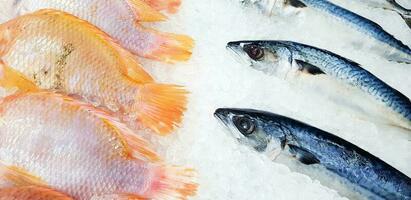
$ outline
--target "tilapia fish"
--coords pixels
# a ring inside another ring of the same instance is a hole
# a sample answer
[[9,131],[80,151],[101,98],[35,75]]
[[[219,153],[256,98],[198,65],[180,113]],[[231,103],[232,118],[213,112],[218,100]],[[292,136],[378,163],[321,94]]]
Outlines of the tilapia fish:
[[[380,44],[385,49],[375,48],[378,49],[377,54],[391,61],[411,64],[411,51],[410,47],[406,45],[401,41],[397,39],[391,34],[384,30],[381,26],[374,22],[366,18],[348,10],[330,2],[326,0],[280,0],[283,4],[295,7],[302,8],[311,8],[335,19],[342,22],[347,25],[367,36]],[[272,7],[272,1],[278,2],[275,0],[249,0],[244,3],[254,3],[266,10],[271,8],[263,8],[266,6]]]
[[181,86],[154,83],[152,78],[143,70],[132,54],[122,48],[110,39],[107,35],[85,21],[66,13],[52,10],[42,10],[34,13],[18,17],[0,26],[0,57],[6,65],[0,65],[3,76],[1,76],[0,86],[7,88],[17,88],[23,91],[33,91],[33,84],[39,88],[54,90],[81,97],[97,106],[103,106],[124,116],[124,119],[133,120],[137,118],[144,126],[152,129],[158,133],[163,134],[171,132],[180,122],[185,109],[187,92]]
[[44,186],[59,191],[79,200],[104,199],[183,199],[194,194],[197,186],[191,182],[191,178],[194,173],[192,169],[165,166],[146,141],[140,138],[117,119],[108,113],[66,96],[48,92],[35,92],[12,95],[0,100],[0,135],[2,139],[0,145],[0,180],[18,187],[27,186]]
[[411,199],[411,179],[385,162],[353,144],[334,135],[296,120],[279,115],[262,111],[245,109],[217,109],[215,115],[230,131],[241,143],[249,146],[260,152],[270,154],[277,154],[287,146],[291,154],[304,164],[310,165],[315,164],[322,165],[327,169],[346,179],[356,185],[372,193],[373,199]]
[[[187,36],[168,33],[164,33],[151,29],[143,27],[139,22],[156,21],[160,21],[165,19],[165,17],[140,0],[70,0],[18,0],[10,9],[13,11],[7,11],[16,15],[21,15],[33,12],[42,9],[54,9],[63,11],[69,13],[87,21],[96,26],[112,37],[121,45],[135,54],[147,58],[159,60],[166,62],[173,63],[177,61],[184,61],[189,59],[191,55],[193,46],[193,40]],[[165,0],[156,0],[147,2],[160,6],[171,1]]]
[[0,200],[73,200],[72,198],[65,195],[56,191],[52,190],[48,188],[37,186],[24,186],[20,187],[15,187],[1,188],[0,191]]
[[239,41],[228,43],[227,47],[231,50],[250,66],[267,74],[274,74],[278,70],[286,71],[295,73],[302,72],[309,75],[318,76],[325,75],[345,84],[358,89],[370,97],[374,99],[382,106],[389,110],[385,114],[391,113],[390,124],[397,125],[409,129],[411,128],[411,103],[410,99],[375,76],[371,73],[361,67],[359,64],[335,54],[326,50],[290,41]]

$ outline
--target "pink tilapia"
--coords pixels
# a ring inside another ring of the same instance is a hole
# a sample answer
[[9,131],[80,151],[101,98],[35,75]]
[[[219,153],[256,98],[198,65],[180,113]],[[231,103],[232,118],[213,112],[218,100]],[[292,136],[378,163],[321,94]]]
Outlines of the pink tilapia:
[[[115,43],[106,34],[87,22],[64,12],[53,10],[43,10],[18,17],[6,23],[0,25],[0,58],[7,66],[0,64],[0,86],[6,88],[14,86],[24,91],[33,91],[33,84],[42,89],[53,90],[80,97],[97,106],[103,106],[131,120],[137,119],[141,125],[153,129],[156,133],[165,134],[170,133],[181,121],[186,105],[186,91],[181,87],[175,85],[157,84],[141,67],[132,54]],[[24,77],[29,82],[25,82],[18,77]]]
[[183,199],[194,194],[197,186],[191,182],[192,170],[165,166],[157,155],[150,149],[148,144],[110,114],[68,97],[53,93],[44,92],[15,94],[0,100],[0,179],[13,185],[22,187],[31,185],[48,187],[80,200],[103,199]]
[[[193,46],[193,40],[187,36],[161,32],[141,26],[138,22],[151,21],[160,21],[165,19],[164,15],[159,13],[141,0],[18,0],[11,8],[15,14],[20,15],[33,12],[42,9],[57,9],[69,13],[87,21],[96,26],[118,41],[121,45],[135,54],[144,57],[171,63],[178,61],[183,61],[190,58]],[[166,0],[148,0],[146,1],[160,9],[166,5],[172,9],[178,2]]]

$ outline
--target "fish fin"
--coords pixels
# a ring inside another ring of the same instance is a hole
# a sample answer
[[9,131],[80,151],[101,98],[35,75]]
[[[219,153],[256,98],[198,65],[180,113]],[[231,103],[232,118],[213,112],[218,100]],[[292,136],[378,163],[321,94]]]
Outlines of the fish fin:
[[21,73],[9,67],[4,63],[0,60],[0,87],[2,87],[8,90],[16,89],[20,92],[38,91],[38,87],[33,82],[28,79]]
[[137,195],[129,194],[109,194],[107,195],[98,195],[92,196],[90,200],[146,200],[148,199]]
[[138,83],[149,83],[154,81],[152,77],[145,71],[143,67],[138,61],[135,55],[134,55],[130,52],[122,47],[111,38],[111,37],[97,29],[96,27],[90,27],[95,29],[96,33],[106,41],[113,47],[116,49],[119,54],[119,56],[125,61],[124,65],[120,66],[119,65],[121,73],[125,75],[133,80]]
[[62,98],[67,102],[79,107],[93,114],[102,120],[108,128],[111,128],[115,134],[115,138],[117,138],[123,148],[121,152],[120,151],[121,156],[125,156],[127,158],[135,158],[141,160],[146,160],[154,162],[157,162],[161,160],[160,158],[150,146],[151,146],[146,140],[140,137],[129,128],[117,118],[113,115],[103,110],[98,109],[93,106],[78,100],[62,95],[54,93],[43,92],[47,95],[52,95],[58,98]]
[[298,160],[302,163],[308,165],[320,163],[320,161],[312,154],[306,150],[302,148],[298,147],[294,145],[289,144],[290,152],[294,155],[295,155]]
[[166,10],[164,11],[168,11],[167,12],[172,14],[177,12],[181,4],[181,0],[144,0],[146,3],[155,9],[159,11]]
[[153,78],[144,70],[142,66],[137,60],[134,55],[117,45],[118,44],[112,43],[113,47],[115,47],[120,54],[120,55],[125,62],[125,64],[121,66],[119,66],[121,73],[134,81],[138,83],[149,83],[154,82]]
[[411,64],[411,60],[410,58],[406,58],[397,54],[393,54],[395,55],[386,55],[386,59],[387,57],[388,61],[393,62],[404,64]]
[[307,7],[304,3],[298,0],[287,0],[286,3],[286,4],[291,6],[293,7],[300,8]]
[[1,179],[15,186],[27,186],[31,185],[42,186],[46,186],[47,184],[40,178],[36,176],[31,174],[25,170],[21,168],[14,166],[8,166],[1,162],[0,163],[0,179]]
[[148,5],[147,3],[142,0],[126,0],[133,9],[135,12],[135,14],[138,22],[139,21],[148,22],[163,21],[167,19],[167,17],[160,13],[156,10]]
[[193,169],[176,167],[172,166],[159,166],[154,170],[154,174],[153,181],[149,190],[143,195],[155,200],[186,199],[190,196],[194,196],[197,192],[198,184],[192,181],[196,177],[196,173]]
[[321,69],[309,63],[299,60],[295,60],[296,64],[299,66],[299,70],[305,73],[307,73],[313,75],[325,74]]
[[153,162],[158,162],[162,159],[150,148],[150,144],[145,140],[136,135],[134,132],[125,125],[112,117],[107,115],[106,113],[96,111],[95,113],[100,116],[99,117],[103,118],[104,123],[109,127],[113,129],[116,134],[116,138],[118,138],[123,147],[122,156]]
[[153,29],[138,27],[141,29],[154,35],[156,39],[155,39],[152,50],[145,52],[144,51],[142,56],[151,59],[162,61],[168,63],[174,63],[180,61],[186,61],[190,58],[192,54],[192,50],[194,46],[194,40],[189,36],[170,33],[165,33],[157,31]]
[[407,15],[399,13],[398,13],[402,18],[410,29],[411,29],[411,15]]
[[34,185],[30,186],[14,187],[9,187],[0,189],[0,199],[5,198],[25,200],[33,199],[52,200],[73,200],[72,198],[60,192],[47,187],[37,186],[32,186]]
[[187,95],[188,93],[183,87],[175,85],[159,84],[144,84],[141,88],[139,93],[136,97],[136,103],[133,109],[137,114],[138,118],[142,123],[146,127],[150,128],[160,135],[164,135],[171,132],[182,120],[183,113],[186,109],[187,99]]
[[383,6],[382,9],[393,11],[399,14],[403,19],[409,28],[411,28],[411,10],[409,9],[407,9],[402,6],[397,2],[394,0],[389,0],[386,2],[390,3],[386,6]]

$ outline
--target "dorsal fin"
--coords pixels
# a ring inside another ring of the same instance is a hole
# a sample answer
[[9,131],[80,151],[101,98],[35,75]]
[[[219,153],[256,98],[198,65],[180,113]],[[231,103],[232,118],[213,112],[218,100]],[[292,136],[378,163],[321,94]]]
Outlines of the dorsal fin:
[[109,46],[117,53],[119,59],[121,60],[122,64],[118,66],[121,73],[138,83],[146,83],[153,82],[153,78],[146,72],[144,70],[141,64],[137,60],[135,56],[131,53],[123,48],[117,43],[108,35],[90,23],[70,14],[56,10],[50,9],[43,9],[36,12],[26,15],[20,17],[41,16],[45,16],[49,15],[55,18],[60,17],[65,19],[70,20],[74,23],[81,24],[81,28],[88,32],[100,40],[100,42]]

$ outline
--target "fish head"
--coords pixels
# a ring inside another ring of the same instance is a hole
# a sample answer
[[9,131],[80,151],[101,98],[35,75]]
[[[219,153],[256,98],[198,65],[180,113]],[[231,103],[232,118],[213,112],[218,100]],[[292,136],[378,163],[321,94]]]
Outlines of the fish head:
[[283,45],[279,42],[273,41],[236,41],[227,43],[227,48],[232,52],[239,58],[240,62],[244,63],[255,69],[263,72],[270,75],[275,75],[286,74],[293,69],[292,60],[292,53],[287,45]]
[[270,114],[262,111],[247,109],[225,108],[220,108],[215,111],[214,115],[229,131],[240,143],[251,147],[259,152],[264,152],[269,153],[276,150],[281,148],[283,149],[285,137],[284,133],[278,128],[278,124],[270,118]]

